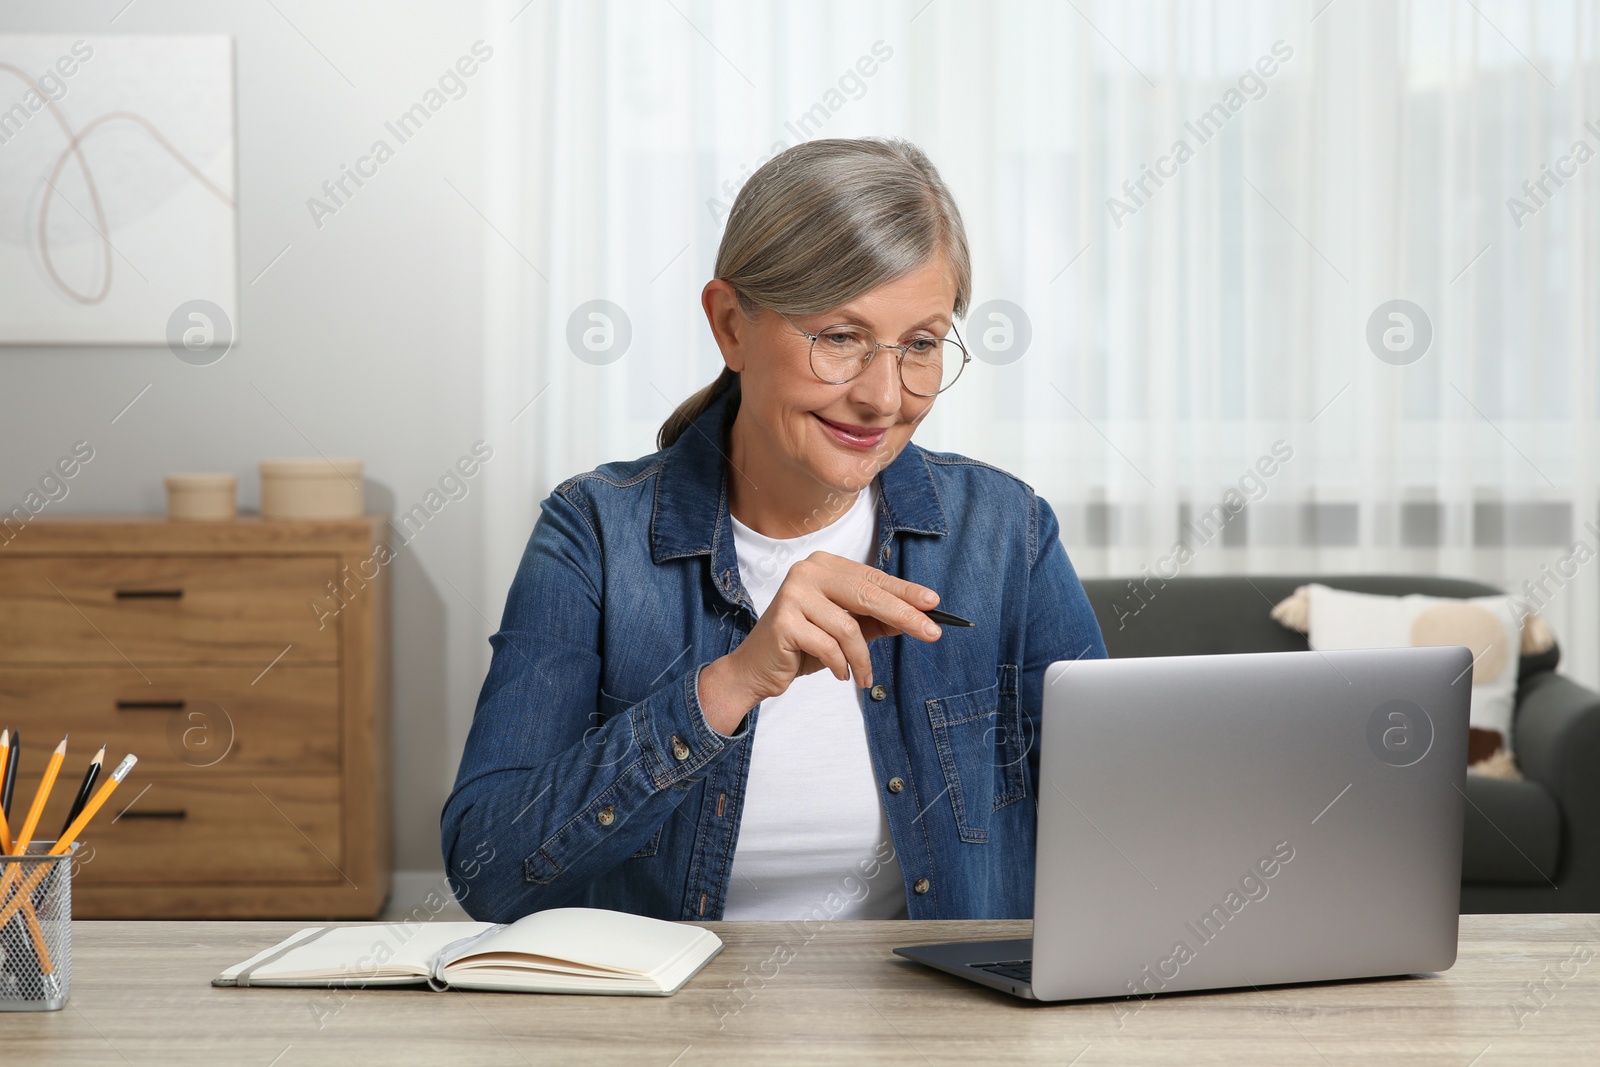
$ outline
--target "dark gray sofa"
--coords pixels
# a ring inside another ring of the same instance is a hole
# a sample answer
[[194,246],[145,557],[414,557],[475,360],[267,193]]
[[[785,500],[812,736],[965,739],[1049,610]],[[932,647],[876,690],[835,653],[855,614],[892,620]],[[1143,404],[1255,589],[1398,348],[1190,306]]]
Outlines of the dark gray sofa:
[[[1525,780],[1511,781],[1468,774],[1461,907],[1462,912],[1600,912],[1600,695],[1556,672],[1560,650],[1521,659],[1513,729],[1513,750]],[[1100,623],[1110,657],[1126,657],[1306,650],[1306,636],[1282,627],[1269,616],[1270,608],[1300,585],[1313,582],[1351,591],[1389,595],[1419,594],[1449,597],[1489,596],[1503,591],[1474,581],[1439,577],[1389,575],[1305,576],[1250,576],[1085,580],[1083,584]]]

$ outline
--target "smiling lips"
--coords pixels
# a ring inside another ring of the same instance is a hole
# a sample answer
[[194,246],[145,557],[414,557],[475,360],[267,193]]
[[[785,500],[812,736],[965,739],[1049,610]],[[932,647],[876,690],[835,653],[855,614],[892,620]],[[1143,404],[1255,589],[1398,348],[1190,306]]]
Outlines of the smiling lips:
[[881,442],[888,427],[864,427],[836,423],[816,415],[828,433],[837,441],[851,448],[860,449],[872,448]]

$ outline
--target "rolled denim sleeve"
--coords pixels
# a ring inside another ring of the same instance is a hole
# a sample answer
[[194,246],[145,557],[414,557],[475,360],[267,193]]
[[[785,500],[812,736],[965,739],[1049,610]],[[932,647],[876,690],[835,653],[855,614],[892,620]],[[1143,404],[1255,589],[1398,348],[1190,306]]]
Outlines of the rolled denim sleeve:
[[446,870],[462,906],[477,920],[504,922],[573,900],[591,880],[634,854],[712,765],[746,735],[747,727],[727,737],[707,724],[699,702],[698,677],[706,662],[691,662],[635,705],[604,718],[601,705],[603,559],[591,514],[579,496],[564,485],[545,500],[511,587],[499,631],[489,638],[493,652],[453,788],[441,815],[441,843]]
[[[1099,623],[1062,542],[1058,519],[1046,499],[1031,493],[1029,522],[1031,559],[1023,665],[1019,697],[1021,712],[1031,720],[1024,724],[1026,737],[1039,738],[1042,711],[1044,675],[1050,664],[1063,660],[1107,658],[1107,653]],[[1030,745],[1028,756],[1033,783],[1039,780],[1039,745]]]

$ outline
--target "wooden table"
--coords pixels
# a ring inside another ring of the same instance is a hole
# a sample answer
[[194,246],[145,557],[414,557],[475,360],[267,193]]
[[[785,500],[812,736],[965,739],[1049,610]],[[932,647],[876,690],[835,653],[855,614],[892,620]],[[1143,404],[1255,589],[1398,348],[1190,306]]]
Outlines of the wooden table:
[[892,946],[944,939],[1028,936],[1030,923],[833,922],[810,937],[798,923],[712,923],[726,950],[671,999],[386,990],[225,989],[208,986],[212,976],[306,924],[257,922],[78,922],[74,929],[74,986],[65,1011],[0,1015],[0,1063],[42,1067],[57,1064],[220,1064],[279,1067],[313,1064],[617,1064],[629,1067],[687,1067],[705,1063],[1074,1064],[1434,1064],[1467,1067],[1536,1062],[1542,1066],[1600,1063],[1600,915],[1463,916],[1459,963],[1439,976],[1049,1006],[1023,1002],[893,957]]

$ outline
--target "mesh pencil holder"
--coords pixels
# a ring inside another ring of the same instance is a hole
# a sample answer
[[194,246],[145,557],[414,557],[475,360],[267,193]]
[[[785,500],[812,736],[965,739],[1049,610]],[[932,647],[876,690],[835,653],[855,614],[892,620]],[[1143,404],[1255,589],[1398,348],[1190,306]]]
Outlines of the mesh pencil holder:
[[71,885],[75,842],[64,856],[46,856],[53,842],[32,842],[24,856],[0,856],[0,1011],[50,1011],[63,1009],[71,987]]

